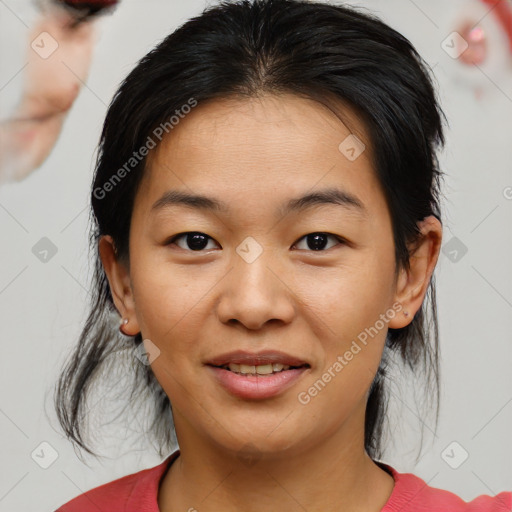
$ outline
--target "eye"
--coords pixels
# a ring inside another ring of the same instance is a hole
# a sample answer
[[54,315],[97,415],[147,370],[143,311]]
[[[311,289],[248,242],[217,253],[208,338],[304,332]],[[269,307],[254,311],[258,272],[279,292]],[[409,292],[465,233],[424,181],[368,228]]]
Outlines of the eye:
[[[305,239],[307,244],[311,248],[310,250],[307,246],[305,250],[321,251],[325,249],[326,241],[329,237],[336,240],[342,244],[346,242],[340,237],[327,233],[319,232],[315,232],[304,236],[300,240]],[[328,249],[332,247],[331,245]]]
[[[186,232],[174,236],[167,241],[165,245],[170,245],[183,238],[185,239],[185,244],[187,244],[189,249],[195,252],[201,251],[205,249],[208,241],[208,239],[213,240],[212,238],[205,234],[201,232]],[[175,244],[179,247],[187,251],[187,247],[184,247],[178,244]]]
[[[203,232],[187,232],[176,235],[169,239],[164,245],[170,245],[174,244],[183,249],[198,252],[202,251],[206,249],[212,249],[207,247],[208,240],[214,240]],[[345,243],[345,240],[338,236],[322,232],[315,232],[304,236],[299,240],[305,240],[308,246],[303,250],[321,251],[326,250],[327,239],[330,238],[336,240],[340,244]],[[188,246],[185,247],[176,242],[184,238],[184,243]],[[327,248],[328,249],[332,248],[333,246]],[[297,242],[294,246],[298,244]]]

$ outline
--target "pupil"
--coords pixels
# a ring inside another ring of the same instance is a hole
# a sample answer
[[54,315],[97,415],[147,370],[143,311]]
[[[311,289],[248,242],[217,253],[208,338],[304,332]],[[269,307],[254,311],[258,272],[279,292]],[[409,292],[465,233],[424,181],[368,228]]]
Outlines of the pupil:
[[327,237],[325,234],[319,233],[314,233],[316,234],[312,234],[308,235],[308,245],[314,250],[318,250],[322,249],[326,246],[327,240],[326,242]]
[[189,246],[192,250],[202,250],[207,244],[207,238],[204,234],[198,233],[191,233],[187,235],[187,242]]

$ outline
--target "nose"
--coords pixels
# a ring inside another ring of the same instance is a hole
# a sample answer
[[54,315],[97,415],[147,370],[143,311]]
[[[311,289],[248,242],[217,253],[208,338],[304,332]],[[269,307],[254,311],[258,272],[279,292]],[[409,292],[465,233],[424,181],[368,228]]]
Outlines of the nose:
[[268,323],[281,323],[286,324],[291,322],[295,313],[293,292],[287,284],[283,274],[276,266],[276,262],[266,255],[265,250],[256,260],[249,263],[235,253],[233,267],[222,281],[221,295],[217,312],[220,320],[224,323],[240,323],[248,329],[254,330],[261,329]]

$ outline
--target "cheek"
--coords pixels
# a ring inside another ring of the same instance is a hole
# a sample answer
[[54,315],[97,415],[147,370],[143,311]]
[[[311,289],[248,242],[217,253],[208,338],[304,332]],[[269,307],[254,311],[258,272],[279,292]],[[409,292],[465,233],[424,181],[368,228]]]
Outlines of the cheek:
[[164,266],[142,265],[138,267],[134,260],[132,267],[133,292],[137,318],[143,339],[150,339],[159,349],[158,355],[151,364],[152,370],[159,383],[177,408],[186,407],[190,396],[196,396],[199,391],[198,383],[194,376],[193,362],[199,360],[197,339],[201,331],[201,322],[205,320],[200,318],[201,298],[206,291],[197,284],[190,284],[190,277],[186,280],[174,272],[166,272]]
[[373,380],[382,356],[389,321],[393,318],[394,312],[391,307],[394,264],[394,256],[382,257],[388,252],[370,251],[364,254],[359,254],[353,263],[337,269],[331,274],[325,274],[320,278],[316,276],[316,287],[307,287],[310,291],[305,302],[308,311],[312,309],[324,327],[321,337],[325,358],[317,375],[312,378],[313,383],[319,376],[322,382],[328,381],[330,391],[322,392],[324,399],[318,400],[319,405],[329,395],[334,400],[343,397],[350,402],[362,397]]
[[[301,404],[312,404],[308,411],[319,410],[328,410],[332,421],[326,422],[325,428],[334,428],[353,411],[357,404],[365,403],[365,397],[379,367],[387,333],[387,325],[392,316],[386,317],[388,293],[383,278],[381,289],[375,275],[369,274],[371,286],[362,286],[359,280],[360,274],[355,272],[351,277],[340,281],[338,286],[329,285],[330,291],[317,299],[315,306],[325,328],[321,337],[324,355],[320,366],[311,376],[300,390],[301,394],[298,398]],[[383,314],[387,321],[381,319]]]
[[[135,308],[140,329],[143,337],[150,339],[164,351],[172,345],[173,354],[178,355],[180,351],[186,352],[190,350],[190,346],[200,333],[201,325],[204,320],[204,313],[203,309],[208,300],[207,291],[213,287],[213,277],[206,272],[196,275],[188,269],[182,270],[178,266],[145,259],[143,255],[133,256],[131,270]],[[179,339],[180,343],[174,343]]]
[[389,308],[393,295],[394,261],[393,256],[385,256],[391,250],[383,251],[373,249],[355,252],[344,260],[340,265],[321,272],[314,272],[302,280],[294,280],[294,285],[298,287],[298,293],[311,310],[330,327],[333,335],[344,338],[355,336],[363,329],[371,325]]

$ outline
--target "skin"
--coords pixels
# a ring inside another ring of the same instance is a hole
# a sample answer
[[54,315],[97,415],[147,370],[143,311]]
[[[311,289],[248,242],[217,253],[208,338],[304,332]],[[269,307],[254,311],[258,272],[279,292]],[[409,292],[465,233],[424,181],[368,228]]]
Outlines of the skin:
[[[31,29],[28,38],[27,65],[25,69],[24,88],[21,100],[12,118],[0,125],[0,181],[19,181],[25,178],[42,164],[50,154],[58,139],[68,112],[76,99],[89,71],[95,39],[94,25],[92,21],[86,21],[75,27],[71,26],[75,18],[62,8],[53,7],[48,9]],[[39,35],[45,31],[58,43],[58,47],[47,59],[43,58],[30,46],[33,41],[38,45],[47,48],[54,44],[48,36],[44,39]]]
[[[348,349],[355,338],[398,301],[410,315],[397,314],[386,326],[397,328],[407,325],[422,303],[439,254],[443,227],[433,216],[420,222],[422,237],[411,258],[411,268],[395,277],[394,246],[389,212],[372,165],[370,141],[362,124],[351,110],[343,109],[353,131],[366,145],[366,150],[353,163],[343,156],[337,147],[351,132],[333,113],[319,103],[289,95],[278,97],[267,95],[249,100],[219,100],[198,105],[148,157],[148,169],[135,199],[130,234],[130,266],[115,259],[112,237],[104,235],[98,244],[118,312],[130,321],[122,329],[131,336],[139,332],[161,350],[151,368],[172,402],[176,431],[181,453],[162,481],[158,500],[161,512],[184,510],[219,511],[380,511],[393,491],[393,478],[374,463],[364,449],[364,415],[369,388],[380,364],[387,328],[383,328],[306,406],[298,402],[296,394],[309,388]],[[203,363],[215,355],[235,349],[258,350],[275,348],[306,360],[311,366],[291,388],[269,400],[244,400],[227,393],[209,374]],[[275,210],[290,198],[332,185],[356,195],[367,209],[366,217],[339,205],[319,205],[280,217]],[[230,213],[212,213],[175,205],[153,218],[149,208],[169,188],[201,193],[227,201]],[[167,239],[185,231],[199,231],[211,237],[202,252],[192,251],[185,237],[166,247]],[[238,255],[236,247],[249,235],[262,246],[263,253],[250,264]],[[326,247],[317,252],[304,236],[321,231],[347,239],[347,245],[329,236]],[[256,448],[259,460],[251,465],[240,459],[249,442]]]

